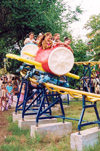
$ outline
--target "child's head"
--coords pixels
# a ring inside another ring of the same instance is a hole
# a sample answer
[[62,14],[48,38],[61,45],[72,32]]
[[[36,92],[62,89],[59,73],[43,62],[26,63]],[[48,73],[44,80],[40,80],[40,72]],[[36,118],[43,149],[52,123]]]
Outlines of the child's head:
[[53,38],[54,38],[55,41],[60,40],[60,34],[59,33],[55,33]]
[[42,41],[44,40],[48,41],[52,39],[52,34],[49,32],[45,33],[44,35],[42,35],[40,40],[38,44],[39,47],[43,46],[42,45]]
[[29,33],[29,38],[32,39],[34,38],[34,33],[32,32]]
[[9,87],[10,86],[12,85],[11,80],[8,81],[8,82]]
[[39,34],[36,39],[37,42],[38,40],[38,44],[39,42],[43,36],[43,33],[39,33]]
[[47,41],[52,39],[52,34],[50,32],[46,32],[48,33],[45,33],[45,38],[43,39],[47,40]]
[[68,44],[68,46],[71,42],[71,40],[67,37],[64,38],[64,43]]

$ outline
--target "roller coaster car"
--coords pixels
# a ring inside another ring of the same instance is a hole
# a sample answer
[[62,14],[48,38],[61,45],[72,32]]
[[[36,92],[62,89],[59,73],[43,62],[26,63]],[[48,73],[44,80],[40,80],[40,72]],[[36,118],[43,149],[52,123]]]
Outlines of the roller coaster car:
[[[74,64],[74,57],[72,53],[68,48],[61,46],[57,46],[50,49],[48,49],[44,50],[40,48],[40,49],[37,48],[39,47],[34,44],[28,44],[24,46],[21,52],[21,57],[22,57],[26,59],[35,60],[37,62],[41,63],[42,65],[43,70],[50,73],[57,75],[63,75],[69,72],[72,68]],[[32,56],[33,54],[33,58]]]
[[[12,54],[7,54],[6,56],[9,58],[16,59],[25,63],[21,66],[19,70],[21,70],[20,71],[24,69],[27,70],[26,77],[27,79],[30,75],[31,78],[33,76],[37,78],[38,76],[38,81],[41,81],[41,84],[43,81],[47,82],[51,82],[53,78],[56,79],[60,76],[66,75],[67,76],[74,78],[79,79],[79,76],[69,73],[68,73],[72,68],[74,64],[74,57],[72,52],[67,48],[63,46],[56,46],[50,49],[42,50],[44,49],[38,48],[38,46],[34,44],[26,44],[21,51],[21,55],[20,56]],[[56,84],[57,84],[57,80],[53,80],[53,83]],[[38,75],[36,74],[38,71]],[[35,65],[35,69],[34,67]],[[61,83],[63,83],[62,81]]]

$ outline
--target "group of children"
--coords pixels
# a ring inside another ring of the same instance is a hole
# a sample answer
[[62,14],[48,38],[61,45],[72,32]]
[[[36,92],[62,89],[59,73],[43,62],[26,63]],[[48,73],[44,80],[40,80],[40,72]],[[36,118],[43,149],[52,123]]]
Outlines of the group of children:
[[39,48],[45,49],[49,49],[56,46],[65,46],[66,47],[73,52],[73,51],[70,46],[71,40],[67,37],[64,38],[64,42],[63,43],[60,39],[60,34],[59,33],[55,33],[53,37],[52,34],[50,32],[44,33],[46,34],[40,33],[37,37],[35,41],[34,37],[34,33],[32,32],[30,32],[29,35],[29,37],[25,39],[24,44],[25,45],[28,43],[32,43],[37,44]]
[[18,84],[16,83],[16,79],[8,80],[7,77],[3,77],[3,79],[1,76],[0,81],[0,111],[2,111],[10,109],[13,102],[13,95],[17,94],[18,92]]

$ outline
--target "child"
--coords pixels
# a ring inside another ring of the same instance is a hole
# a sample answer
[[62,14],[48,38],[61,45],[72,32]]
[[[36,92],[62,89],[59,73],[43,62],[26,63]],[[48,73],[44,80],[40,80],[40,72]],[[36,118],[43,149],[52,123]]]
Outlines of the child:
[[13,101],[13,88],[11,82],[12,81],[9,81],[7,87],[6,86],[8,100],[8,107],[10,110],[11,106],[11,105]]
[[14,95],[18,95],[19,91],[18,90],[19,82],[17,81],[17,77],[15,77],[13,84],[13,93]]
[[[19,102],[20,103],[22,103],[24,99],[25,89],[25,84],[23,84],[20,95]],[[21,87],[21,82],[19,88],[20,89]],[[19,90],[19,91],[20,91],[21,90]]]
[[[0,100],[1,111],[6,110],[7,110],[7,106],[6,95],[6,84],[3,80],[1,87],[1,102]],[[4,104],[3,106],[3,102],[4,100]]]
[[65,37],[64,40],[64,46],[68,48],[70,51],[71,49],[72,54],[73,52],[73,51],[70,46],[71,40],[67,37]]
[[60,39],[60,34],[59,33],[55,33],[53,37],[53,46],[59,45],[63,44]]
[[34,33],[32,32],[29,33],[29,38],[26,38],[24,42],[24,46],[25,45],[29,43],[36,43],[35,39],[34,38]]
[[44,34],[39,42],[38,46],[42,48],[43,49],[48,49],[52,48],[53,44],[52,39],[52,34],[49,32],[48,32]]
[[39,34],[36,39],[36,44],[38,45],[40,41],[43,36],[43,33],[39,33]]

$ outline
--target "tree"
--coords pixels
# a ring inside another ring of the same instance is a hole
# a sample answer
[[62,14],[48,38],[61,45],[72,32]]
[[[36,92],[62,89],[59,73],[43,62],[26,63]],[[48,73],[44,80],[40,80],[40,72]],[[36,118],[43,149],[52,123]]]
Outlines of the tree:
[[[6,38],[8,42],[8,45],[11,45],[17,42],[17,43],[21,40],[23,40],[26,34],[30,32],[28,31],[35,31],[33,32],[37,35],[40,31],[45,32],[49,31],[53,33],[53,34],[56,32],[62,32],[63,27],[67,27],[68,23],[74,20],[77,20],[77,17],[78,13],[82,13],[81,12],[79,8],[76,9],[76,11],[72,11],[69,9],[68,13],[65,12],[67,8],[65,10],[65,5],[60,1],[62,0],[52,0],[54,1],[48,0],[9,0],[11,1],[6,0],[2,0],[1,2],[0,9],[1,9],[0,20],[1,24],[0,25],[0,36]],[[62,18],[62,16],[64,18],[64,22]],[[65,15],[62,14],[66,13],[65,14]]]
[[87,35],[88,39],[89,37],[89,42],[91,42],[92,43],[91,48],[92,50],[93,48],[96,53],[94,57],[94,60],[98,61],[99,59],[100,61],[100,13],[99,15],[95,15],[90,17],[90,18],[85,26],[86,29],[90,29],[92,31],[88,34]]
[[[78,14],[82,13],[80,7],[77,7],[75,11],[71,11],[71,7],[70,9],[68,5],[65,9],[65,4],[60,0],[52,0],[54,1],[48,0],[2,0],[0,2],[0,11],[1,9],[0,18],[0,37],[2,42],[0,42],[0,55],[3,57],[1,58],[5,57],[5,54],[10,51],[11,52],[18,54],[19,54],[20,51],[22,46],[23,46],[23,41],[26,35],[31,31],[33,31],[34,32],[36,36],[41,32],[45,32],[49,31],[53,34],[57,32],[58,32],[61,34],[65,33],[64,32],[68,33],[67,30],[69,23],[74,22],[72,21],[78,20]],[[17,50],[15,47],[16,43],[19,47]],[[2,44],[3,42],[3,46]]]
[[[86,51],[89,49],[87,44],[80,39],[76,41],[74,40],[72,40],[71,48],[73,49],[74,53],[75,62],[80,62],[89,61],[91,58],[86,55]],[[74,66],[71,72],[72,72],[80,76],[81,78],[83,75],[83,65],[76,66],[78,65],[74,64]],[[73,81],[72,79],[72,83],[73,85]],[[76,80],[75,85],[77,82]]]
[[88,61],[90,58],[89,59],[86,55],[86,51],[88,50],[88,45],[80,39],[77,41],[74,40],[72,43],[72,46],[71,46],[74,52],[75,62],[77,62]]

